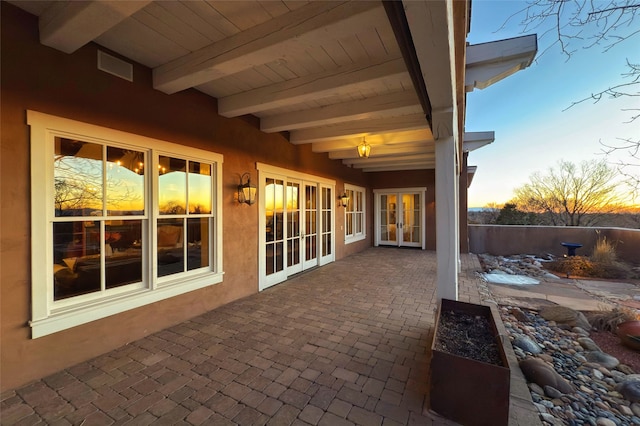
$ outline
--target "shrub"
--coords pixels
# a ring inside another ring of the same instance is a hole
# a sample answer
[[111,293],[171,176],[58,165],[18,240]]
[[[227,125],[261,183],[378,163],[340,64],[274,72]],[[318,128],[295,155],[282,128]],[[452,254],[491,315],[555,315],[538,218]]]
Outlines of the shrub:
[[611,242],[607,240],[605,235],[605,237],[598,237],[591,256],[592,261],[596,263],[605,264],[614,264],[616,260],[616,251],[615,247]]
[[547,267],[551,270],[559,273],[586,277],[616,279],[625,279],[634,277],[632,269],[628,266],[622,263],[616,261],[604,262],[597,262],[590,258],[583,256],[570,256],[572,257],[561,258],[549,263]]
[[616,308],[610,311],[605,311],[587,312],[586,315],[592,327],[599,331],[608,331],[616,333],[617,324],[627,321],[635,320],[636,318],[634,313],[631,309],[625,308]]

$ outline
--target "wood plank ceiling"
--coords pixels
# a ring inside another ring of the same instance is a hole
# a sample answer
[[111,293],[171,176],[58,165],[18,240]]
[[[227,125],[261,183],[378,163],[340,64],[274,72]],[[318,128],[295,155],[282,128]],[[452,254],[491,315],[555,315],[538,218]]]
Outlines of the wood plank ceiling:
[[[379,1],[318,2],[292,1],[218,1],[193,0],[185,1],[9,1],[15,5],[39,17],[40,39],[43,44],[70,53],[92,41],[123,56],[153,69],[154,88],[169,94],[190,88],[194,88],[216,98],[220,115],[230,118],[251,113],[259,118],[263,132],[288,132],[291,144],[312,144],[313,151],[328,153],[329,157],[352,167],[370,171],[423,169],[435,167],[433,136],[408,72],[383,3]],[[372,146],[369,159],[358,158],[356,148],[364,139]]]

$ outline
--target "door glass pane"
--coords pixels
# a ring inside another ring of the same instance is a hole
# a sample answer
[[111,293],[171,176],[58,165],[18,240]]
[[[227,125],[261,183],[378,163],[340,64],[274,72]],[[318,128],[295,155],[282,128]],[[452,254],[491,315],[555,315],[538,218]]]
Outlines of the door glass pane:
[[159,210],[160,214],[184,214],[186,211],[186,160],[178,159],[165,156],[160,156],[158,169],[159,179],[158,198]]
[[119,148],[111,147],[107,147],[106,182],[106,193],[107,215],[140,215],[144,214],[144,155],[142,152]]
[[275,251],[274,250],[274,245],[275,244],[271,243],[266,245],[266,257],[265,261],[266,267],[266,275],[270,275],[274,273],[274,268],[275,262],[274,255]]
[[191,270],[210,266],[209,240],[210,218],[189,218],[187,221],[187,270]]
[[56,137],[54,153],[54,204],[56,217],[69,216],[88,216],[96,213],[101,216],[103,212],[103,145]]
[[54,275],[54,300],[58,300],[87,293],[101,291],[100,221],[81,221],[79,222],[63,222],[53,223],[54,259],[53,271]]
[[157,229],[157,268],[159,277],[181,272],[184,272],[184,224],[183,219],[159,219]]
[[326,256],[331,254],[331,235],[332,234],[328,233],[327,234],[323,234],[323,239],[322,256]]
[[299,209],[299,183],[288,182],[287,185],[287,210],[290,211]]
[[265,200],[265,228],[267,245],[265,254],[266,274],[269,275],[283,270],[284,266],[284,225],[285,189],[283,180],[277,179],[267,178],[265,182],[264,194]]
[[388,201],[387,206],[387,215],[388,231],[389,241],[397,241],[397,199],[396,195],[389,195],[387,198]]
[[300,242],[299,238],[288,239],[287,252],[287,265],[290,266],[296,265],[300,263]]
[[210,214],[212,210],[212,181],[211,177],[212,169],[211,164],[189,161],[188,189],[189,207],[189,213],[194,214]]
[[105,222],[105,274],[106,278],[105,283],[107,289],[121,286],[142,281],[142,220],[112,220]]
[[317,257],[316,246],[316,236],[314,235],[312,236],[308,236],[305,238],[306,246],[305,254],[305,258],[307,261],[310,260],[314,259]]
[[420,194],[402,194],[403,204],[403,242],[412,243],[420,243],[421,230],[421,215]]
[[322,194],[322,203],[321,207],[322,215],[322,226],[321,230],[322,234],[322,245],[321,250],[322,256],[327,256],[332,253],[331,240],[332,226],[333,228],[332,219],[333,197],[331,188],[324,187],[321,188]]
[[308,185],[305,185],[305,202],[306,206],[305,213],[305,260],[311,260],[317,258],[316,244],[317,240],[316,238],[318,225],[317,224],[317,187]]
[[275,263],[275,272],[283,271],[284,267],[284,252],[283,248],[284,246],[283,242],[279,242],[275,244],[275,251],[276,249],[275,258],[276,262]]

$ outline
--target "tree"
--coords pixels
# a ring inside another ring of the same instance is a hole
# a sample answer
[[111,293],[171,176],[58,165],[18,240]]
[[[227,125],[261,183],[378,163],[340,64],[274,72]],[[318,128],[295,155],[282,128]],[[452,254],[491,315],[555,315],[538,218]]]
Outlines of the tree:
[[536,224],[535,213],[527,212],[519,210],[516,203],[505,203],[504,207],[500,211],[495,223],[501,225],[532,225]]
[[[640,36],[640,0],[605,0],[595,2],[591,0],[527,0],[527,6],[511,16],[503,26],[513,19],[521,19],[520,23],[525,33],[532,30],[541,31],[539,39],[544,47],[539,57],[557,46],[568,59],[579,49],[599,48],[604,52],[621,43],[629,45],[629,51],[635,58],[627,58],[626,71],[620,74],[622,78],[619,83],[608,87],[600,88],[595,92],[571,104],[568,108],[587,101],[598,102],[604,98],[617,98],[640,97],[640,52],[638,48]],[[601,142],[605,155],[620,152],[627,154],[628,160],[616,161],[619,172],[626,177],[626,181],[636,193],[640,190],[640,136],[636,134],[631,136],[621,136],[615,141]],[[640,119],[640,100],[637,108],[625,109],[630,114],[629,123]]]
[[625,202],[618,190],[619,173],[603,160],[584,161],[578,166],[570,162],[561,160],[557,165],[557,169],[550,168],[547,174],[534,173],[530,178],[530,182],[516,189],[514,202],[520,210],[541,214],[551,225],[578,226],[594,226],[604,215],[618,211]]

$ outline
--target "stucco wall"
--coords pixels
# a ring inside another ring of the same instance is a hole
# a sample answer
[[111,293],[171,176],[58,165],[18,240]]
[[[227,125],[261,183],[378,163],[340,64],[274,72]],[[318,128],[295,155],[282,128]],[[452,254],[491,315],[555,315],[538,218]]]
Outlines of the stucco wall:
[[549,253],[559,256],[567,253],[567,249],[560,244],[564,242],[573,242],[583,244],[582,248],[577,249],[576,254],[587,256],[591,254],[598,237],[605,237],[615,245],[617,254],[619,258],[631,263],[640,265],[640,229],[610,228],[562,227],[479,225],[469,225],[470,252],[479,254],[486,253],[497,255],[528,254],[540,254]]
[[[265,134],[259,130],[258,121],[253,117],[229,119],[218,116],[216,100],[192,89],[169,96],[152,88],[151,70],[135,64],[133,84],[98,70],[96,66],[97,46],[92,43],[69,55],[39,44],[37,18],[2,1],[1,52],[1,176],[1,270],[0,274],[1,318],[1,390],[13,388],[65,368],[222,305],[257,292],[258,286],[258,206],[240,205],[234,200],[240,174],[248,172],[257,179],[256,161],[336,180],[336,195],[343,190],[345,182],[369,188],[368,176],[356,169],[348,168],[322,154],[312,153],[310,145],[294,146],[281,134]],[[223,213],[224,281],[216,285],[37,339],[31,339],[29,326],[31,297],[30,268],[30,188],[29,129],[25,122],[28,109],[216,152],[224,155],[223,174]],[[370,219],[367,240],[344,246],[344,216],[342,207],[336,207],[336,259],[373,245]],[[373,199],[369,196],[370,213]]]

